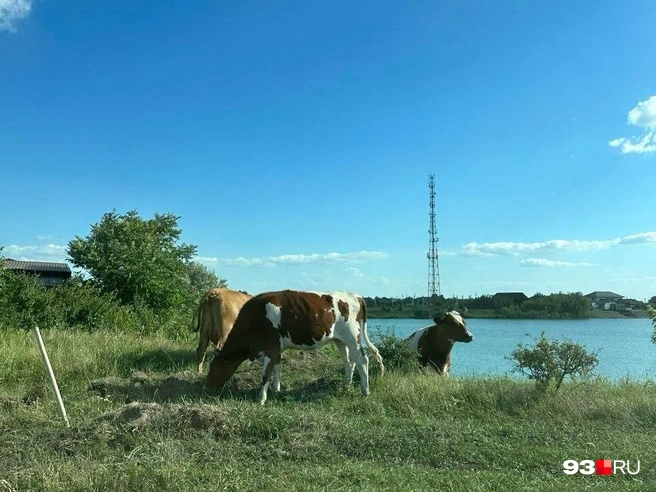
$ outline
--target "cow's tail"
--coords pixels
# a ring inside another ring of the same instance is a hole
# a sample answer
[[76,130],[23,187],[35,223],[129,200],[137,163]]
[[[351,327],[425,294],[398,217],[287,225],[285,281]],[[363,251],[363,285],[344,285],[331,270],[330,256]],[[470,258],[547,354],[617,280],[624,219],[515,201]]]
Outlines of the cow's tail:
[[361,318],[360,322],[363,339],[367,346],[370,351],[373,352],[374,356],[380,367],[380,376],[384,375],[385,368],[383,362],[383,360],[378,350],[368,338],[367,329],[367,314],[366,305],[363,299],[360,299],[361,311]]
[[201,316],[202,308],[201,310],[202,301],[196,308],[193,314],[191,324],[190,322],[189,328],[191,332],[195,332],[199,331],[201,322]]

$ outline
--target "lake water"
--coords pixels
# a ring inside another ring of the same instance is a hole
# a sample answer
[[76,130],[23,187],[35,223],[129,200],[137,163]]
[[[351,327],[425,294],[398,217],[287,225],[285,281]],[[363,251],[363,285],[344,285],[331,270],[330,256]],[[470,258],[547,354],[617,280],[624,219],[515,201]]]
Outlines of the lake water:
[[[537,338],[543,329],[547,338],[562,340],[566,338],[583,345],[590,351],[598,350],[599,364],[594,373],[615,381],[627,377],[633,380],[656,380],[656,345],[650,342],[653,329],[650,319],[612,319],[562,320],[523,320],[467,319],[467,327],[475,338],[470,344],[456,343],[453,348],[450,375],[463,376],[505,375],[519,377],[517,373],[511,373],[512,365],[504,356],[509,356],[520,341],[525,345],[533,345],[533,341],[526,334]],[[430,320],[404,319],[369,319],[368,325],[371,338],[375,339],[376,332],[392,329],[398,337],[406,337],[416,330],[431,324]]]

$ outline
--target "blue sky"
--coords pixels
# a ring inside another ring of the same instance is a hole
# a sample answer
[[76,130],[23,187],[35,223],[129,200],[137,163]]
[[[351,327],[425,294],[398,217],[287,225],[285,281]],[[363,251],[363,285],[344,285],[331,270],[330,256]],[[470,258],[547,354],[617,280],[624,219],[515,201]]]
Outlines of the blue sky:
[[198,245],[198,259],[228,280],[231,287],[257,292],[277,289],[352,290],[371,297],[427,294],[428,173],[436,174],[436,206],[441,292],[448,297],[523,290],[526,294],[606,290],[642,300],[656,294],[656,3],[648,1],[576,2],[422,1],[416,2],[158,2],[35,0],[0,0],[0,242],[7,257],[64,261],[68,240],[88,234],[105,212],[137,210],[143,217],[169,212],[179,216],[185,242]]

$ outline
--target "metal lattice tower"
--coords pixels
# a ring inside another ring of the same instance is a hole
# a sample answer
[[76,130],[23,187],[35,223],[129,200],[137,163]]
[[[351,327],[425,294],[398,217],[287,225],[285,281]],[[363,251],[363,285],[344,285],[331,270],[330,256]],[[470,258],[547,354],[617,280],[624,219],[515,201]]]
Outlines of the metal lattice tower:
[[428,296],[430,297],[434,294],[441,295],[438,255],[437,243],[439,239],[437,236],[435,218],[435,193],[434,174],[429,174],[429,181],[430,210],[429,215],[430,219],[429,236],[429,250],[427,254],[428,262]]

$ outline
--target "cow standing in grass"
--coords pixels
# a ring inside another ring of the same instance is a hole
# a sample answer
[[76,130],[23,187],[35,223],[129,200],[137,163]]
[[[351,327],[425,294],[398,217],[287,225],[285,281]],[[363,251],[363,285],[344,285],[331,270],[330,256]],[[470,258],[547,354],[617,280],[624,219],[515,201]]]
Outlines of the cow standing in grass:
[[312,350],[331,342],[336,344],[344,363],[345,377],[350,384],[355,366],[359,371],[362,395],[369,395],[368,358],[363,349],[361,341],[372,351],[380,366],[382,375],[385,369],[378,351],[367,336],[366,306],[363,299],[356,294],[344,292],[305,292],[286,290],[284,291],[263,293],[249,300],[242,308],[231,332],[221,350],[212,361],[205,385],[207,391],[214,392],[223,386],[233,375],[243,361],[259,359],[263,362],[263,373],[258,402],[265,404],[270,378],[274,376],[274,391],[280,391],[280,369],[281,353],[287,349]]
[[469,343],[473,340],[473,336],[467,329],[465,320],[458,311],[447,311],[443,317],[436,316],[433,320],[435,324],[421,329],[415,332],[407,338],[411,350],[416,350],[420,364],[424,367],[431,367],[443,376],[448,376],[451,360],[450,353],[455,342]]
[[210,340],[218,350],[223,346],[233,326],[241,308],[253,296],[241,291],[236,291],[225,288],[213,288],[205,294],[194,312],[190,327],[190,331],[200,331],[199,343],[196,351],[198,366],[198,373],[202,372],[202,367],[208,345]]

